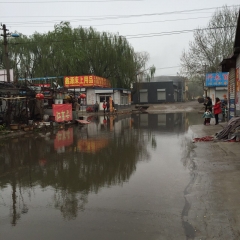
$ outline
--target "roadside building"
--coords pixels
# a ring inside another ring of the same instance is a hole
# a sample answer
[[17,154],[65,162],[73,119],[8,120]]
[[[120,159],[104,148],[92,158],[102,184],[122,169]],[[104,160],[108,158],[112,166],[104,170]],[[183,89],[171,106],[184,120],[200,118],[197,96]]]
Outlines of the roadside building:
[[176,76],[158,76],[160,77],[156,77],[150,82],[141,82],[135,83],[133,84],[132,95],[132,100],[134,104],[152,104],[161,103],[182,102],[186,100],[185,97],[185,78]]
[[96,101],[99,103],[99,111],[103,110],[103,101],[108,102],[110,98],[112,99],[114,103],[114,107],[117,111],[122,110],[128,108],[131,104],[131,91],[127,89],[119,88],[107,88],[94,87],[90,88],[86,88],[86,105],[90,107],[94,105]]
[[224,97],[227,96],[228,92],[228,81],[229,73],[227,72],[220,72],[216,73],[207,73],[206,76],[205,87],[207,92],[207,96],[209,96],[212,100],[214,105],[215,101],[216,96],[217,97],[221,100],[224,100]]
[[237,24],[236,32],[232,55],[228,58],[222,60],[220,64],[223,72],[229,72],[228,98],[229,102],[228,104],[229,108],[229,118],[235,117],[236,116],[240,116],[240,10],[239,13]]

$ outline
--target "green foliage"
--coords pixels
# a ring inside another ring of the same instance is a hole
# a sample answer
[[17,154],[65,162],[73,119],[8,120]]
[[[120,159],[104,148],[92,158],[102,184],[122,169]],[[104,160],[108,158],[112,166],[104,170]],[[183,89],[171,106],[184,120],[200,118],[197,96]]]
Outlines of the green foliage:
[[80,27],[73,29],[68,22],[62,22],[54,26],[54,30],[45,34],[35,33],[28,37],[23,35],[17,39],[9,39],[10,66],[14,68],[15,72],[18,77],[24,77],[26,72],[27,77],[64,76],[89,75],[97,75],[109,79],[113,87],[118,87],[129,88],[131,83],[135,81],[138,63],[135,57],[134,49],[130,45],[124,37],[114,34],[104,32],[102,33],[98,32],[92,28],[86,28]]
[[7,130],[6,129],[6,125],[5,124],[1,124],[3,125],[0,125],[0,132],[3,131]]

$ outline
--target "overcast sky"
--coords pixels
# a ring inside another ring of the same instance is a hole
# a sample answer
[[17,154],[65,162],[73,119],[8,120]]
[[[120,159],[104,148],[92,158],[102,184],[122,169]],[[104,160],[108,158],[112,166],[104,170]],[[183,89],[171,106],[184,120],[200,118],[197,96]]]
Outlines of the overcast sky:
[[[218,9],[225,5],[230,6],[240,6],[240,0],[124,0],[43,0],[0,0],[0,23],[5,24],[10,31],[30,35],[35,32],[44,33],[54,30],[54,24],[60,23],[60,21],[69,21],[72,27],[76,27],[80,26],[87,27],[92,26],[98,31],[116,33],[126,37],[136,52],[147,52],[151,55],[147,66],[155,65],[156,69],[155,76],[166,75],[176,75],[180,70],[180,58],[183,50],[188,48],[189,41],[193,41],[193,32],[173,34],[174,31],[192,30],[201,27],[206,27],[213,13]],[[166,35],[161,37],[161,33],[170,32]]]

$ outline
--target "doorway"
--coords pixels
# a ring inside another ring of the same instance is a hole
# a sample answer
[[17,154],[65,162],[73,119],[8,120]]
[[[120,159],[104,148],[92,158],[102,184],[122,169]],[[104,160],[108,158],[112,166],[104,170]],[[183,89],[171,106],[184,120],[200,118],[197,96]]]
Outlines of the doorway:
[[100,101],[99,106],[99,110],[103,110],[103,104],[104,100],[106,102],[108,102],[110,97],[112,96],[110,95],[99,95],[99,103]]

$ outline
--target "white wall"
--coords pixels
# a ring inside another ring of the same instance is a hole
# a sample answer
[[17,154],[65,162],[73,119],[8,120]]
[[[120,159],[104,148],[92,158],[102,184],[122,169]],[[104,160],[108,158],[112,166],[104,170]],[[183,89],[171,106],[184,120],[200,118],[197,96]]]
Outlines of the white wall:
[[86,92],[86,104],[89,105],[94,105],[96,101],[96,99],[95,90],[93,89],[87,89]]
[[121,97],[120,91],[115,91],[117,92],[114,92],[113,100],[115,104],[121,105],[120,104],[120,95]]
[[[0,69],[0,81],[7,81],[7,73],[6,69]],[[10,71],[10,82],[13,82],[14,78],[13,71],[13,69],[8,70]]]

